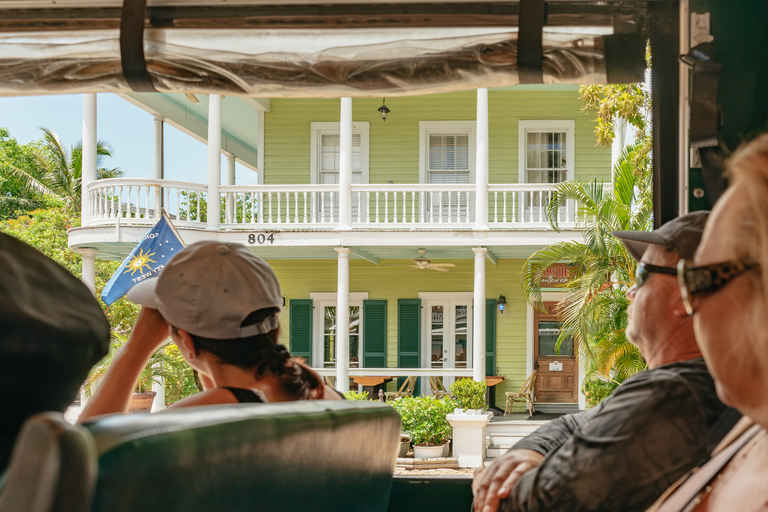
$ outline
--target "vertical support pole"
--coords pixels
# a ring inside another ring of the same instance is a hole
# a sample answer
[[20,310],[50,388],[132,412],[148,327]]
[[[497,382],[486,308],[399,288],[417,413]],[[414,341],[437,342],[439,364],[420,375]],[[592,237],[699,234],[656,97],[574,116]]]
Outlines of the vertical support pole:
[[95,249],[85,248],[77,250],[82,256],[82,281],[89,289],[95,296],[95,258],[98,250]]
[[221,171],[221,96],[217,94],[209,94],[208,144],[208,157],[207,161],[208,181],[207,206],[207,230],[218,230],[220,219],[220,203],[219,190]]
[[336,321],[336,389],[342,392],[349,391],[349,375],[348,371],[349,365],[349,256],[351,249],[344,247],[337,247],[338,259],[337,294]]
[[[226,172],[226,178],[225,185],[235,185],[236,175],[236,160],[234,154],[227,153],[226,156],[227,167]],[[233,193],[228,193],[226,197],[226,206],[227,210],[225,218],[228,219],[232,219],[231,222],[235,222],[235,197]]]
[[474,289],[473,312],[473,357],[472,361],[473,375],[473,380],[480,382],[485,382],[485,368],[486,338],[485,311],[486,279],[486,270],[485,261],[488,250],[484,247],[471,248],[475,255],[474,262]]
[[88,196],[88,185],[97,179],[97,98],[95,93],[88,93],[83,95],[82,151],[81,178],[81,225],[84,226],[88,224],[90,215]]
[[[164,179],[164,117],[158,114],[153,114],[154,124],[154,156],[153,177],[156,181]],[[155,210],[155,220],[159,220],[161,216],[161,210],[163,207],[163,191],[161,186],[155,186],[155,198],[154,202]]]
[[[680,95],[679,106],[679,126],[678,130],[679,136],[679,199],[679,216],[687,214],[689,210],[688,200],[689,196],[690,147],[689,136],[689,112],[690,68],[685,65],[679,65],[679,91]],[[689,0],[680,0],[679,13],[680,56],[686,54],[690,51],[690,11]]]
[[351,206],[352,156],[352,98],[341,98],[340,129],[340,157],[339,180],[339,230],[350,230],[351,226],[352,210]]
[[476,179],[476,193],[475,203],[476,207],[475,218],[475,230],[488,230],[488,192],[489,170],[489,126],[488,103],[488,88],[477,89],[476,152],[476,167],[475,171]]
[[652,85],[652,97],[653,111],[652,118],[653,140],[653,188],[654,228],[657,229],[663,224],[677,216],[679,211],[679,136],[678,132],[680,111],[678,50],[680,45],[679,34],[679,5],[675,2],[651,2],[648,7],[651,49],[653,56]]

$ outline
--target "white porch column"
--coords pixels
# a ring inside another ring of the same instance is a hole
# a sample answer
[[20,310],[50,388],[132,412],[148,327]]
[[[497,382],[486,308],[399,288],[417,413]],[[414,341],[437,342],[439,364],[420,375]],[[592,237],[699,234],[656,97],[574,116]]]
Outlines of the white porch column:
[[[156,181],[164,179],[164,117],[158,114],[153,114],[154,124],[154,156],[153,177]],[[162,200],[162,196],[163,192],[161,187],[155,187],[155,219],[159,220],[161,216]]]
[[341,98],[340,129],[340,157],[339,180],[339,230],[351,230],[352,211],[351,204],[352,195],[351,191],[352,171],[352,98]]
[[[226,178],[225,185],[235,185],[236,175],[236,163],[235,156],[230,153],[226,153],[226,161],[227,165],[226,172]],[[235,206],[234,195],[231,193],[227,193],[226,200],[226,216],[227,222],[235,222]]]
[[82,152],[81,183],[81,225],[86,226],[90,216],[88,196],[88,185],[97,179],[97,101],[95,93],[88,93],[83,95]]
[[473,372],[473,380],[480,382],[485,380],[486,327],[485,322],[486,269],[485,264],[487,248],[482,247],[472,248],[475,255],[474,278],[473,330],[473,358],[472,362]]
[[218,230],[220,219],[220,201],[219,190],[221,171],[221,96],[217,94],[209,94],[208,139],[208,158],[207,162],[208,180],[207,203],[207,230]]
[[338,261],[337,301],[336,316],[336,389],[341,392],[349,391],[349,378],[348,374],[349,360],[349,256],[351,249],[344,247],[337,247]]
[[95,258],[98,250],[85,248],[78,251],[82,256],[82,281],[95,296]]
[[488,193],[489,171],[489,126],[488,103],[488,88],[477,89],[476,140],[476,167],[475,171],[476,181],[476,193],[475,203],[476,207],[475,216],[475,229],[480,230],[488,230]]

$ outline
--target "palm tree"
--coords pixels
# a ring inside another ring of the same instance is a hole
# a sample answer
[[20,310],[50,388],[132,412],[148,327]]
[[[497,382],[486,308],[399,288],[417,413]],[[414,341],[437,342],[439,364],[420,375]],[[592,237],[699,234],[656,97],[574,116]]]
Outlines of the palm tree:
[[576,201],[578,212],[578,226],[583,229],[584,242],[569,241],[557,243],[539,250],[529,257],[522,274],[522,284],[527,300],[535,307],[542,309],[541,282],[544,271],[554,263],[565,261],[574,264],[577,270],[576,276],[564,287],[568,292],[557,308],[562,325],[558,345],[571,336],[586,358],[588,375],[599,375],[619,382],[645,368],[645,362],[636,347],[627,341],[624,331],[627,324],[628,300],[625,293],[634,280],[635,262],[621,242],[611,235],[611,231],[630,230],[650,230],[652,226],[652,205],[650,191],[650,178],[646,165],[636,165],[637,160],[648,158],[643,142],[626,148],[613,170],[613,185],[609,191],[600,182],[582,183],[571,181],[558,184],[551,196],[546,215],[553,228],[559,231],[558,216],[561,207],[569,200]]
[[[44,134],[43,147],[37,150],[34,155],[38,166],[38,171],[36,175],[19,168],[12,168],[13,172],[21,179],[29,190],[63,199],[67,207],[72,214],[80,213],[81,206],[82,146],[80,142],[68,149],[64,147],[58,135],[53,131],[47,128],[41,128]],[[120,177],[123,173],[118,168],[108,169],[102,166],[103,157],[112,156],[112,151],[110,147],[105,141],[99,140],[96,147],[97,155],[97,179]]]

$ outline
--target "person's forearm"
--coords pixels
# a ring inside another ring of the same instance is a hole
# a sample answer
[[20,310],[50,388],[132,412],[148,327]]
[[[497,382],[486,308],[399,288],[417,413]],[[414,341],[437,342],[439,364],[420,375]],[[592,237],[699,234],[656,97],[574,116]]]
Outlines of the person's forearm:
[[128,342],[118,350],[105,376],[100,380],[94,393],[88,401],[79,418],[79,423],[98,415],[114,413],[122,413],[127,412],[130,400],[141,373],[152,355],[152,352],[132,345]]

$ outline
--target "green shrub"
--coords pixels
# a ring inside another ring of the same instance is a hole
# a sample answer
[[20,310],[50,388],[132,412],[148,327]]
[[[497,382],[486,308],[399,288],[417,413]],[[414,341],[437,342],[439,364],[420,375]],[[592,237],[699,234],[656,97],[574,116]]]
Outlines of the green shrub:
[[618,387],[619,383],[614,381],[607,381],[600,379],[594,379],[584,383],[583,390],[589,407],[593,407],[600,403],[604,399],[611,395],[616,388]]
[[450,390],[452,394],[456,399],[457,407],[461,408],[465,410],[470,409],[486,409],[486,404],[485,395],[487,387],[485,382],[479,382],[468,378],[456,380],[450,385]]
[[452,413],[456,403],[447,397],[439,399],[432,396],[423,397],[402,397],[389,402],[400,413],[402,420],[402,429],[409,433],[415,445],[441,445],[452,433],[452,429],[445,415]]
[[365,391],[361,392],[351,391],[347,391],[343,393],[343,394],[346,399],[350,401],[368,401],[369,392]]

